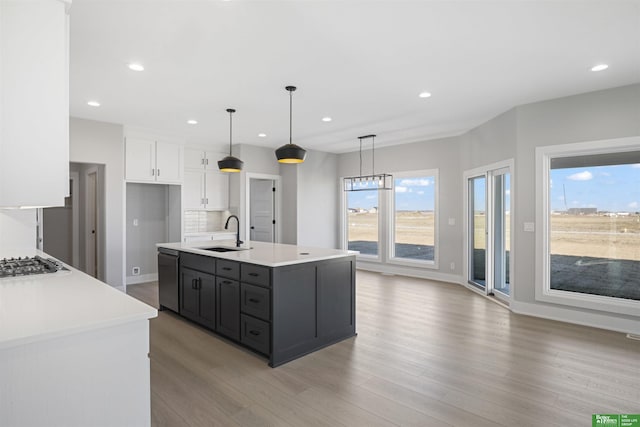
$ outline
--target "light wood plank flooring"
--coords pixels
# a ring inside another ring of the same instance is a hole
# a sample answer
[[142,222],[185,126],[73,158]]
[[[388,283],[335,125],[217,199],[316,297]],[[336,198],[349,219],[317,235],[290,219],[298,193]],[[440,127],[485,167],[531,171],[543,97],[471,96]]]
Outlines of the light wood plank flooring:
[[[357,271],[357,328],[358,336],[274,369],[268,367],[265,360],[167,311],[151,321],[151,352],[152,421],[154,426],[452,426],[590,426],[592,413],[640,413],[640,342],[627,339],[623,334],[513,314],[502,307],[458,285]],[[157,284],[153,282],[128,287],[129,294],[157,307]]]

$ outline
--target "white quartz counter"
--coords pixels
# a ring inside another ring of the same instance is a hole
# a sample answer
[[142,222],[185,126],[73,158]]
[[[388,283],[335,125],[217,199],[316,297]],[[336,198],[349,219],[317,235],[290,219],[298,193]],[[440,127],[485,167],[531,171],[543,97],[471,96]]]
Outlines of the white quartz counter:
[[206,242],[162,243],[157,244],[157,247],[192,253],[219,258],[273,267],[317,261],[354,255],[358,253],[354,251],[299,246],[283,244],[259,242],[248,242],[240,246],[245,250],[226,252],[216,252],[203,249],[213,247],[235,247],[235,241],[229,240]]
[[[12,278],[0,278],[0,349],[6,348],[90,330],[122,324],[137,320],[153,318],[157,316],[157,310],[125,294],[120,291],[77,270],[67,266],[69,272],[27,276]],[[39,252],[44,257],[49,257]]]

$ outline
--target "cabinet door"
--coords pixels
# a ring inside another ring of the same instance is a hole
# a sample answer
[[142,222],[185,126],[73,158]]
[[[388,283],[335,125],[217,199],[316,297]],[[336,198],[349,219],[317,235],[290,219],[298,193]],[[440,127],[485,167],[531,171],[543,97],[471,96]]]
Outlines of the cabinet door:
[[0,162],[0,207],[27,206],[63,206],[65,197],[69,195],[69,97],[68,15],[65,2],[55,1],[0,1],[0,145],[1,149]]
[[200,273],[198,280],[200,311],[200,316],[199,323],[211,329],[215,329],[216,315],[216,289],[215,276],[204,273]]
[[180,145],[176,144],[161,142],[156,142],[156,181],[166,183],[181,183],[183,178],[183,152],[184,148]]
[[189,319],[195,321],[199,321],[199,290],[197,284],[200,272],[183,267],[181,268],[180,283],[180,314]]
[[206,209],[219,209],[221,210],[228,209],[228,202],[229,180],[228,175],[217,171],[210,169],[206,171],[205,186],[205,197],[208,201],[206,205]]
[[133,181],[155,181],[155,141],[136,138],[126,138],[125,161],[126,166],[125,175],[126,180]]
[[202,150],[190,148],[184,148],[184,169],[197,169],[202,170],[205,165],[205,152]]
[[240,287],[239,282],[224,278],[216,277],[217,316],[216,331],[226,336],[235,340],[240,340]]
[[203,205],[204,193],[204,172],[201,171],[185,170],[184,175],[184,179],[182,189],[183,209],[201,209],[205,206]]

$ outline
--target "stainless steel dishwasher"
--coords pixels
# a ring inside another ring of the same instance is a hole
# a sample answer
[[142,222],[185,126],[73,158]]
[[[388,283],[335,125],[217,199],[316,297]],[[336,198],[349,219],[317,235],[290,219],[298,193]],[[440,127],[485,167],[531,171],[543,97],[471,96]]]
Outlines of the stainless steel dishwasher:
[[178,271],[179,251],[163,248],[158,248],[158,282],[160,310],[169,309],[179,314],[179,282]]

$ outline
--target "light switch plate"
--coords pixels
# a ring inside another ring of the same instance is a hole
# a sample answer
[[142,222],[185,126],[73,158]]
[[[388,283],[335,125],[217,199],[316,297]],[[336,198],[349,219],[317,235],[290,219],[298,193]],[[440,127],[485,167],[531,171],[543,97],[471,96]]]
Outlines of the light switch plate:
[[525,232],[534,232],[535,230],[535,223],[531,222],[525,222],[523,228]]

